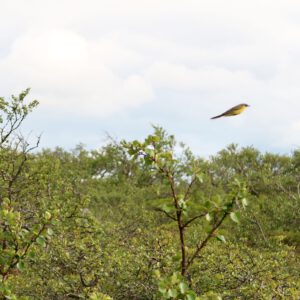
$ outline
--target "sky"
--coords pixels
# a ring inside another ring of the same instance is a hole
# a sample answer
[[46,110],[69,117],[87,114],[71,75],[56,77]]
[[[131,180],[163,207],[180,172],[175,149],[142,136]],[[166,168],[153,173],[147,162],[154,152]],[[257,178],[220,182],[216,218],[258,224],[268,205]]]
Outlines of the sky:
[[[262,151],[289,154],[300,146],[300,0],[254,0],[250,1],[232,0],[87,0],[1,0],[0,23],[0,96],[8,97],[30,87],[31,91],[28,99],[37,99],[41,104],[27,119],[22,129],[23,133],[42,134],[41,147],[63,147],[70,150],[80,143],[91,149],[96,149],[106,142],[108,134],[118,140],[142,139],[152,132],[152,124],[161,126],[191,148],[196,155],[205,156],[213,155],[231,143],[258,148]],[[214,120],[210,118],[240,103],[250,104],[249,109],[239,116]]]

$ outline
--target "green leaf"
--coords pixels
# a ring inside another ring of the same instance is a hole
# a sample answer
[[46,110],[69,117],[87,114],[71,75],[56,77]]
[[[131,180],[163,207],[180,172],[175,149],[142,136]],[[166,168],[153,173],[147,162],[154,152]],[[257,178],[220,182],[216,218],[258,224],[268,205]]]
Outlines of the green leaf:
[[182,282],[180,282],[179,285],[179,287],[181,294],[185,294],[189,289],[188,285],[186,283]]
[[223,209],[224,211],[228,212],[232,209],[233,203],[232,202],[228,202],[224,204]]
[[244,209],[248,206],[248,202],[246,198],[243,198],[241,201]]
[[181,259],[181,254],[176,254],[178,255],[173,256],[172,260],[174,261],[172,262],[179,262]]
[[216,239],[222,242],[226,243],[226,240],[224,236],[223,235],[219,235],[215,238],[218,238]]
[[17,264],[17,268],[21,271],[24,271],[25,267],[25,265],[23,261],[19,261]]
[[46,242],[44,237],[43,236],[39,236],[36,240],[36,241],[40,246],[45,247],[46,246]]
[[141,148],[142,146],[140,142],[136,140],[135,139],[132,143],[132,146],[136,148]]
[[171,277],[171,283],[174,284],[178,281],[177,273],[173,273]]
[[197,174],[196,177],[200,183],[203,183],[203,174]]
[[165,287],[161,286],[159,286],[159,292],[164,295],[166,292],[167,291]]
[[187,206],[187,202],[182,198],[181,197],[178,201],[178,203],[179,207],[183,210],[186,210]]
[[44,216],[46,220],[50,220],[51,218],[51,213],[47,211],[46,211],[44,215]]
[[150,158],[153,157],[154,157],[154,151],[151,149],[146,149],[145,152]]
[[176,298],[178,294],[177,290],[175,289],[169,289],[168,292],[168,296],[172,298]]
[[188,294],[186,297],[187,300],[195,300],[196,298],[197,297],[193,294]]
[[36,255],[35,251],[33,250],[32,250],[28,252],[28,256],[30,259],[34,259]]
[[148,155],[144,157],[145,164],[148,165],[152,165],[153,163],[153,161],[150,156],[148,156]]
[[152,141],[155,142],[160,142],[161,140],[161,138],[159,136],[155,135],[153,136],[152,137]]
[[173,207],[171,207],[171,206],[167,204],[163,204],[161,207],[161,209],[168,213],[170,213],[172,211]]
[[52,235],[54,234],[53,230],[50,228],[47,229],[47,234],[51,236]]
[[154,270],[153,273],[154,276],[159,279],[161,275],[159,270]]
[[131,148],[128,150],[128,154],[130,155],[134,155],[138,152],[136,151],[138,150]]
[[206,219],[209,223],[212,219],[209,213],[208,212],[205,216]]
[[4,198],[2,201],[2,206],[7,209],[7,207],[8,209],[10,205],[10,201],[9,198]]
[[232,220],[233,221],[236,223],[239,223],[239,219],[236,213],[235,212],[231,212],[230,215],[230,217]]

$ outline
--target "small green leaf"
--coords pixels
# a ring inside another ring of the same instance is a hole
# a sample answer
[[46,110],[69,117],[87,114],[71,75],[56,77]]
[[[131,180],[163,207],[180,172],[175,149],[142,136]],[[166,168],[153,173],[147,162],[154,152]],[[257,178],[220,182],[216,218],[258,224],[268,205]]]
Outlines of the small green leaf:
[[178,281],[177,273],[173,273],[171,277],[171,283],[174,284]]
[[156,136],[152,136],[152,141],[155,142],[160,142],[161,138],[159,136],[155,135]]
[[169,289],[168,292],[168,296],[172,298],[176,298],[178,294],[177,290],[175,289]]
[[187,284],[183,282],[180,282],[179,285],[179,287],[181,294],[185,294],[188,290],[189,289]]
[[186,297],[187,300],[196,300],[196,296],[193,294],[188,294]]
[[211,208],[214,203],[210,201],[205,201],[203,205],[204,207],[208,209]]
[[205,216],[206,219],[209,223],[212,219],[209,213],[208,212]]
[[44,216],[46,220],[50,220],[51,218],[51,213],[47,211],[46,211],[44,215]]
[[155,277],[159,279],[161,276],[161,275],[159,270],[154,270],[154,272],[153,272]]
[[163,204],[161,207],[162,210],[168,213],[170,213],[171,212],[173,208],[169,205],[167,204]]
[[23,261],[19,261],[17,264],[17,268],[21,271],[24,271],[25,267],[25,265]]
[[131,148],[128,150],[128,154],[131,155],[135,155],[137,152],[135,149]]
[[231,212],[230,215],[230,217],[232,220],[233,221],[236,223],[239,223],[239,219],[236,214],[235,212]]
[[167,291],[165,287],[159,286],[159,292],[164,295],[166,292]]
[[145,152],[150,158],[154,157],[154,151],[151,149],[146,149]]
[[28,253],[28,257],[31,259],[34,259],[36,255],[35,251],[33,250],[32,250]]
[[142,146],[140,142],[136,140],[135,139],[132,143],[132,146],[136,148],[141,148],[141,146]]
[[242,202],[243,208],[246,208],[248,206],[248,202],[246,198],[244,198],[240,201]]
[[47,234],[51,236],[52,235],[54,234],[53,230],[50,228],[47,229]]
[[226,243],[226,240],[224,236],[223,235],[219,235],[215,238],[218,238],[216,239],[222,242]]
[[147,156],[144,157],[145,164],[148,165],[152,165],[153,163],[153,161],[151,157],[147,155]]
[[2,206],[6,208],[8,208],[10,206],[10,202],[9,198],[4,198],[2,201]]
[[179,262],[181,259],[181,255],[179,254],[176,255],[172,257],[173,262]]
[[45,247],[46,246],[46,242],[44,237],[43,236],[39,236],[36,240],[36,241],[40,246]]
[[197,174],[196,177],[200,183],[203,183],[203,174]]

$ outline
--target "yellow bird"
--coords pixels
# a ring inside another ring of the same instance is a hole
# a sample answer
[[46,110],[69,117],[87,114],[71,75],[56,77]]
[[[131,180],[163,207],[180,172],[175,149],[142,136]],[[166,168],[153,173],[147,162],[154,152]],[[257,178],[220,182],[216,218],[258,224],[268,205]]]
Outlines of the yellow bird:
[[215,119],[225,116],[233,116],[237,115],[241,113],[248,107],[249,107],[249,105],[244,103],[237,105],[233,107],[221,114],[211,118],[211,119]]

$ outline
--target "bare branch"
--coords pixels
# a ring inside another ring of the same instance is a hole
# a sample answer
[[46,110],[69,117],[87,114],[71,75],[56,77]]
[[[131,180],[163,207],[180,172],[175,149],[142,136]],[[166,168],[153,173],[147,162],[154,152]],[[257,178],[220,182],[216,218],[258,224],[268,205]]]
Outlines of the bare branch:
[[205,217],[207,213],[203,213],[203,214],[198,215],[189,220],[185,223],[184,222],[183,227],[186,227],[194,221],[198,219],[199,218]]
[[226,218],[229,214],[229,212],[227,211],[225,211],[222,217],[212,228],[205,239],[202,242],[198,244],[196,250],[192,256],[189,260],[187,264],[187,268],[192,264],[195,259],[199,254],[201,250],[205,247],[207,243],[214,234],[216,230],[220,227]]
[[177,219],[164,210],[160,208],[154,208],[155,211],[163,212],[166,216],[175,221],[177,221]]

